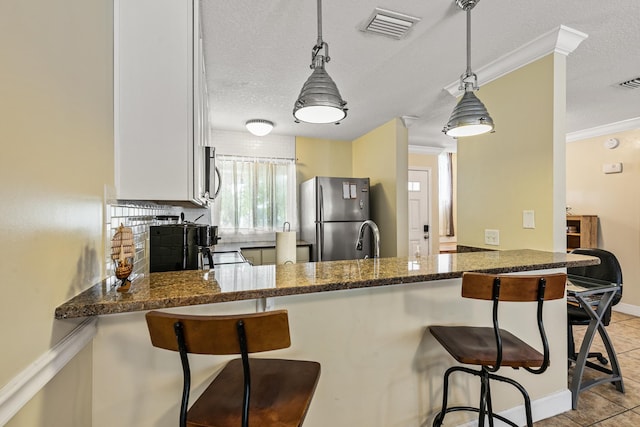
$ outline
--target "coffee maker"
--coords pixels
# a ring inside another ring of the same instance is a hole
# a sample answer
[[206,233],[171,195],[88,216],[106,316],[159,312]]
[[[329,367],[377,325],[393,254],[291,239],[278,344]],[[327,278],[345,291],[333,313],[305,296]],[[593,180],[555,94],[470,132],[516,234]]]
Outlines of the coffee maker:
[[190,223],[170,224],[150,226],[150,272],[159,272],[204,269],[205,265],[213,269],[212,247],[218,243],[217,226],[213,226]]

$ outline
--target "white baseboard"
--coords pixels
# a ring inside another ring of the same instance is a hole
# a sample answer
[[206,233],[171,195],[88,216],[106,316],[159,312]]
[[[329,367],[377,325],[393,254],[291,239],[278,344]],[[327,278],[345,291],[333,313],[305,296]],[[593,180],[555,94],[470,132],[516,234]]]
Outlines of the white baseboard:
[[96,318],[87,318],[59,342],[26,368],[0,389],[0,425],[4,426],[23,406],[27,403],[72,359],[93,339],[96,333]]
[[613,307],[612,310],[615,311],[626,314],[632,315],[638,317],[640,317],[640,306],[633,305],[625,303],[619,303]]
[[[533,421],[535,422],[561,414],[572,409],[572,404],[571,400],[572,396],[571,392],[567,389],[551,395],[545,396],[539,399],[532,401],[532,413]],[[526,419],[524,405],[520,405],[498,413],[498,414],[520,425],[526,425]],[[479,423],[475,420],[464,424],[458,427],[476,427]],[[509,425],[499,420],[495,420],[494,425],[498,427],[508,426]]]

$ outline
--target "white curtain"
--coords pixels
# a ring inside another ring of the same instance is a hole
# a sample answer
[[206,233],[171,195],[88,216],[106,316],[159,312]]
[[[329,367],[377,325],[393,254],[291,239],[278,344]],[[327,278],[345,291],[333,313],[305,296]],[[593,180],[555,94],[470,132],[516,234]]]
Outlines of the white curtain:
[[219,235],[230,237],[225,241],[232,241],[233,237],[244,238],[273,238],[274,231],[281,231],[285,222],[290,222],[292,231],[297,228],[296,201],[295,163],[293,159],[284,159],[220,155],[216,157],[216,165],[221,172],[222,190],[213,205],[214,222],[219,226]]
[[455,235],[453,216],[453,182],[452,159],[452,153],[443,153],[438,157],[439,171],[439,194],[440,228],[440,235],[449,237]]

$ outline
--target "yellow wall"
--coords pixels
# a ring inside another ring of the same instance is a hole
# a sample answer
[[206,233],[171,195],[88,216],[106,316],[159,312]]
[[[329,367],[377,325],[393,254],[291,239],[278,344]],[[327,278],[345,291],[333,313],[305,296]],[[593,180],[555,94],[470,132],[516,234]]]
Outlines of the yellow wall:
[[352,177],[352,145],[350,141],[329,140],[303,137],[296,137],[296,158],[297,182],[300,183],[315,176],[323,176]]
[[381,239],[381,256],[406,256],[408,251],[408,195],[407,191],[408,157],[408,132],[399,119],[396,118],[360,137],[353,141],[353,176],[368,176],[371,180],[371,197],[372,217],[380,229]]
[[[621,133],[588,139],[567,144],[567,205],[571,207],[574,214],[597,214],[599,219],[598,247],[611,251],[616,255],[622,266],[624,283],[632,286],[625,286],[622,302],[640,307],[640,287],[633,285],[640,280],[640,213],[640,135],[640,129]],[[619,174],[603,174],[602,164],[623,162],[623,172]],[[606,140],[615,137],[620,141],[619,148],[607,149],[602,145]]]
[[[113,185],[113,123],[112,0],[62,0],[54,2],[42,0],[5,0],[0,3],[0,50],[2,54],[2,78],[0,82],[0,137],[4,151],[0,158],[0,236],[0,264],[2,272],[2,297],[0,301],[0,334],[3,340],[0,370],[0,388],[6,384],[66,335],[78,322],[54,320],[54,307],[102,278],[103,252],[102,228],[104,185]],[[55,425],[86,427],[91,424],[91,353],[89,347],[59,374],[8,425]],[[65,399],[44,399],[63,395]]]
[[402,256],[407,254],[408,237],[407,232],[408,228],[407,207],[408,135],[407,130],[398,119],[394,119],[351,142],[300,137],[296,137],[296,162],[298,183],[316,176],[370,177],[371,187],[371,215],[380,229],[381,237],[381,256]]
[[[564,162],[565,67],[566,59],[563,55],[551,54],[482,87],[477,96],[485,103],[496,124],[496,133],[458,139],[458,183],[458,244],[495,249],[513,249],[524,248],[564,251],[564,207],[565,185]],[[500,246],[489,246],[484,243],[484,229],[498,229],[500,233]],[[533,210],[535,214],[535,229],[523,229],[522,224],[523,210]]]

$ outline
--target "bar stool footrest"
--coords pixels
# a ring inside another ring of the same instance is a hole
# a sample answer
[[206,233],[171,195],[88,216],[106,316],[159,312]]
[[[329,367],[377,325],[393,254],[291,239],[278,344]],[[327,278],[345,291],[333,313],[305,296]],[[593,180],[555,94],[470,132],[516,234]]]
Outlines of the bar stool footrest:
[[[475,407],[463,406],[455,406],[447,408],[444,412],[439,412],[434,419],[432,426],[435,427],[440,427],[445,414],[451,412],[468,411],[478,413],[480,413],[480,409]],[[491,414],[493,415],[486,414],[487,417],[491,417],[499,420],[513,427],[520,427],[519,425],[508,419],[498,414]]]

